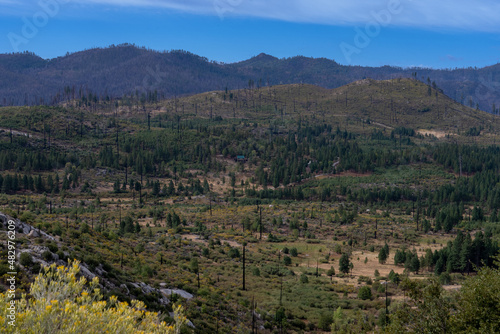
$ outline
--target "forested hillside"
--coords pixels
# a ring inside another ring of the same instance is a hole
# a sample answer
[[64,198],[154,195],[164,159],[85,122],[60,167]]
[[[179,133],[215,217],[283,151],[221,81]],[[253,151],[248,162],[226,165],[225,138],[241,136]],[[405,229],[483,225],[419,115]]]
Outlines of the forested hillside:
[[[494,257],[499,253],[500,225],[500,152],[498,146],[500,122],[498,116],[457,103],[434,84],[410,78],[377,81],[366,79],[333,89],[304,84],[264,86],[255,82],[240,89],[226,89],[165,99],[157,92],[131,92],[118,97],[69,93],[55,106],[0,107],[0,213],[17,220],[16,265],[19,291],[30,291],[33,279],[45,264],[69,265],[68,259],[81,260],[83,276],[98,276],[105,302],[139,300],[154,312],[143,326],[159,321],[174,322],[174,304],[181,304],[190,323],[181,330],[186,333],[303,333],[342,332],[349,333],[402,332],[476,332],[498,330],[498,322],[469,321],[481,312],[498,314],[497,290],[488,295],[484,287],[499,281]],[[8,290],[8,244],[1,243],[0,286]],[[244,66],[252,66],[279,60],[261,55]],[[149,55],[150,51],[131,48],[128,61],[141,54]],[[492,302],[483,304],[474,299],[473,291]],[[41,66],[36,57],[26,55],[34,69]],[[199,59],[201,66],[225,67]],[[184,53],[170,53],[168,57],[195,57]],[[7,236],[8,224],[4,220],[1,232]],[[84,55],[75,53],[59,61]]]
[[442,89],[446,94],[459,103],[496,114],[500,104],[500,92],[497,81],[500,76],[500,65],[495,65],[479,69],[475,68],[440,70],[417,68],[406,69],[387,66],[377,68],[341,65],[333,60],[322,58],[317,59],[298,56],[290,58],[280,59],[262,53],[248,60],[230,64],[217,63],[185,51],[160,52],[125,44],[102,49],[91,49],[52,59],[45,60],[33,54],[0,54],[0,104],[5,105],[23,105],[56,104],[65,100],[79,98],[90,93],[103,99],[107,97],[114,98],[137,92],[146,94],[155,92],[161,97],[171,97],[224,89],[241,89],[247,87],[260,87],[281,84],[306,83],[328,88],[336,88],[358,80],[369,78],[377,80],[396,78],[415,78],[421,81]]

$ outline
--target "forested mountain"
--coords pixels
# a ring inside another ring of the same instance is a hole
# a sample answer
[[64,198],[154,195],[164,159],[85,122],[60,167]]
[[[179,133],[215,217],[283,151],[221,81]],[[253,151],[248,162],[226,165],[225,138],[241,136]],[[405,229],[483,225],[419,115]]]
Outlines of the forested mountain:
[[309,58],[301,56],[280,59],[264,54],[237,63],[227,64],[217,63],[185,51],[159,52],[126,44],[102,49],[98,48],[75,53],[53,59],[45,60],[31,53],[0,55],[0,105],[53,104],[67,99],[78,98],[91,92],[103,99],[107,96],[117,98],[127,94],[144,93],[157,91],[160,96],[170,97],[223,89],[236,89],[251,86],[255,87],[269,85],[299,83],[307,83],[329,88],[335,88],[363,78],[384,79],[403,77],[413,77],[442,89],[448,96],[465,105],[496,113],[500,102],[500,90],[496,79],[500,77],[500,64],[479,69],[473,68],[449,70],[437,70],[418,68],[406,69],[388,66],[378,67],[345,66],[325,58]]

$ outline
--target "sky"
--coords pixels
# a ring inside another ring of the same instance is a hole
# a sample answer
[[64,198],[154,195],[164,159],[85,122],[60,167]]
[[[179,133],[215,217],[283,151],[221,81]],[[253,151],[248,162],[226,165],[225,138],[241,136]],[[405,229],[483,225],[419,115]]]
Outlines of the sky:
[[383,0],[114,0],[0,0],[0,53],[31,51],[44,58],[53,58],[90,48],[129,43],[161,51],[183,49],[215,61],[230,63],[244,60],[264,52],[282,59],[299,55],[310,57],[331,59],[346,65],[448,68],[465,67],[483,67],[500,62],[500,2],[496,0]]

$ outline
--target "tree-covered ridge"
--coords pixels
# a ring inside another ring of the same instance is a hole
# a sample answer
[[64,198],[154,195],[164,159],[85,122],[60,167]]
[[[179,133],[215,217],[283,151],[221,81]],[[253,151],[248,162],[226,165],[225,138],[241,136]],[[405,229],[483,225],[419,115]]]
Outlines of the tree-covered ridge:
[[[300,56],[281,59],[262,54],[247,60],[230,64],[220,64],[182,50],[174,50],[161,52],[126,44],[104,48],[97,48],[69,54],[63,57],[47,60],[30,53],[0,55],[0,103],[4,105],[23,105],[54,104],[81,95],[82,90],[87,90],[101,99],[121,97],[136,91],[146,94],[156,92],[159,97],[169,97],[225,89],[237,89],[245,87],[250,84],[257,87],[281,84],[307,83],[329,88],[334,88],[367,78],[382,80],[397,78],[415,78],[433,87],[439,87],[449,96],[460,103],[494,113],[498,113],[498,95],[494,80],[500,70],[498,65],[477,69],[476,68],[440,70],[417,68],[404,69],[390,66],[378,67],[345,66],[324,58],[317,59]],[[64,79],[64,86],[61,85],[61,75]]]

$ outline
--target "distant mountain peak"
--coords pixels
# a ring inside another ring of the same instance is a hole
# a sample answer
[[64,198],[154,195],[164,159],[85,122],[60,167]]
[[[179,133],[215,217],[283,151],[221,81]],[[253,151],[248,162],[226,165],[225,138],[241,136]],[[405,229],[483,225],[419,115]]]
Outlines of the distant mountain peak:
[[262,52],[263,53],[261,53],[254,57],[253,58],[269,60],[275,60],[279,59],[273,56]]
[[253,64],[258,63],[271,62],[275,61],[279,61],[279,59],[278,58],[268,54],[262,52],[255,56],[246,60],[241,61],[238,63],[243,63],[243,64],[247,63],[251,63]]

